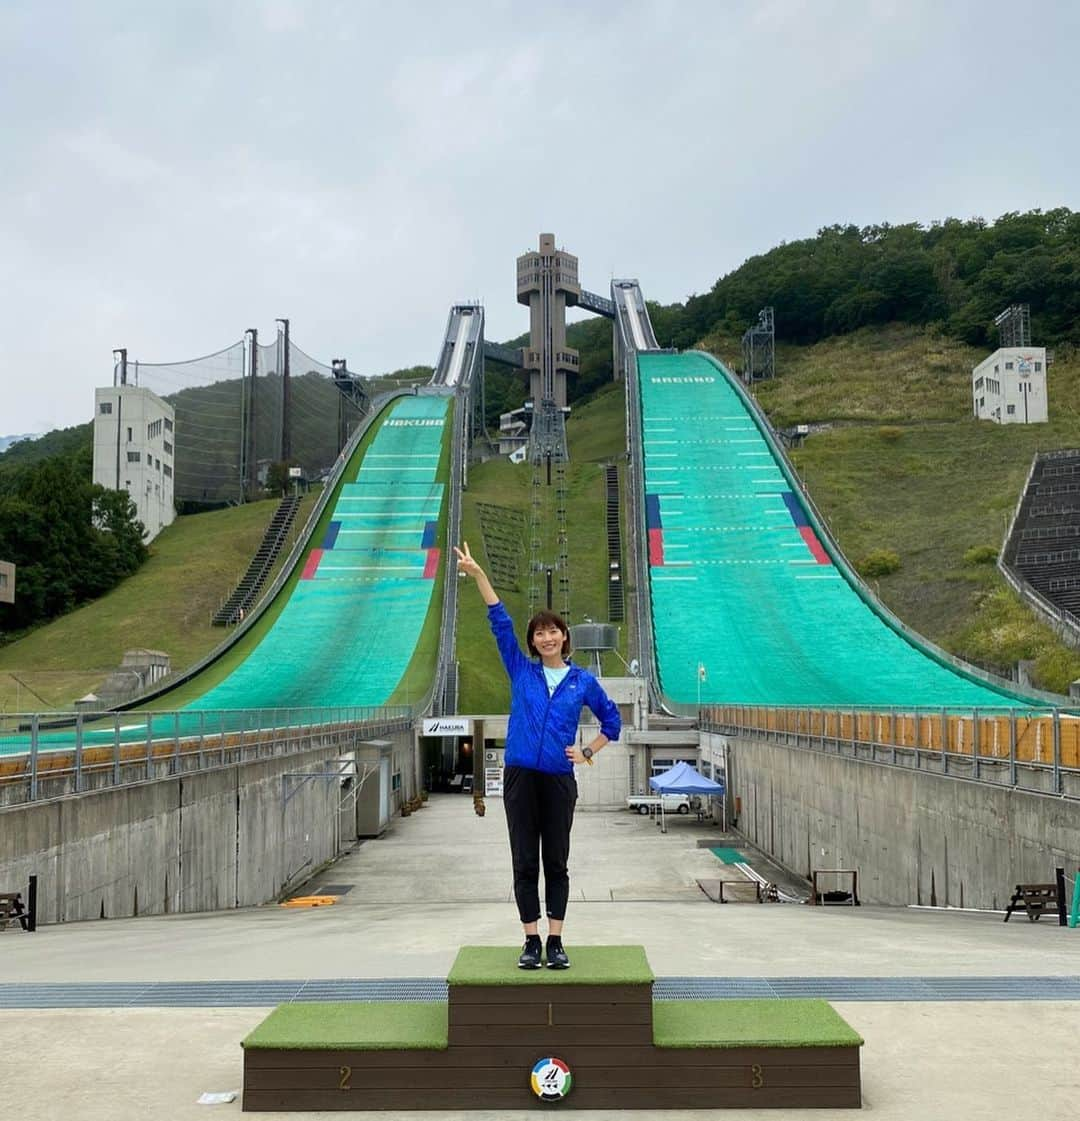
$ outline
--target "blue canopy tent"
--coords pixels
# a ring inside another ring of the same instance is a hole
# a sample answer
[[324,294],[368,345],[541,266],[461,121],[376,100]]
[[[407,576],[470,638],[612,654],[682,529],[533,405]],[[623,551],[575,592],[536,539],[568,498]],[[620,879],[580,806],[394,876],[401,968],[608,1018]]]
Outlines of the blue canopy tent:
[[[712,797],[723,797],[725,788],[723,782],[718,782],[701,775],[691,764],[681,761],[669,769],[648,779],[650,787],[661,795],[668,794],[702,795]],[[663,800],[661,796],[660,815],[661,829],[666,832],[663,811]]]

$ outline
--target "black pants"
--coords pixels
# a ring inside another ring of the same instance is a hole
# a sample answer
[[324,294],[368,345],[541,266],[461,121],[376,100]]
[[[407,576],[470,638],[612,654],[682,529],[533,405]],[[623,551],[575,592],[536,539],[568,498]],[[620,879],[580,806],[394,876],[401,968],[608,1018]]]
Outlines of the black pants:
[[569,892],[568,862],[571,830],[577,794],[576,780],[572,774],[551,774],[511,765],[504,770],[503,796],[512,853],[515,898],[522,923],[531,923],[540,919],[539,880],[541,853],[544,868],[546,913],[549,918],[562,920],[565,916]]

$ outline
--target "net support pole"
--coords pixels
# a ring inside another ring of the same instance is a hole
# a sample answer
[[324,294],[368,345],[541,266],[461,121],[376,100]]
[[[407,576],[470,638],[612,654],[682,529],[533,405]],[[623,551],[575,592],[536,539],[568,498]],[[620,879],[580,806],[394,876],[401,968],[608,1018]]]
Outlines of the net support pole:
[[282,345],[283,349],[281,367],[282,383],[281,394],[282,416],[280,442],[280,458],[283,463],[288,463],[291,459],[291,418],[290,359],[290,322],[288,318],[281,318],[276,321],[281,325]]
[[245,378],[247,391],[244,404],[242,426],[242,444],[245,470],[241,472],[241,501],[245,500],[254,494],[257,482],[256,396],[256,384],[258,356],[258,329],[252,328],[247,331],[249,338],[248,366]]

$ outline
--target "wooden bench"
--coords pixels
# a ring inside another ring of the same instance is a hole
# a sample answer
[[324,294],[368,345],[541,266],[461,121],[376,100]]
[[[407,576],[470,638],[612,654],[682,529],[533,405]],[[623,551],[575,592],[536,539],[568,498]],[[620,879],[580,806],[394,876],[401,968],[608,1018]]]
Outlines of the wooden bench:
[[30,918],[22,901],[22,893],[0,893],[0,931],[17,924],[27,931],[31,929],[29,925]]
[[24,905],[22,892],[0,893],[0,933],[10,926],[19,925],[25,932],[36,932],[37,896],[37,876],[32,874],[29,878],[26,903]]
[[1067,921],[1063,869],[1056,869],[1057,876],[1055,883],[1031,884],[1017,884],[1005,914],[1004,921],[1008,922],[1014,911],[1023,910],[1031,922],[1037,921],[1044,913],[1054,912],[1060,925],[1066,925]]

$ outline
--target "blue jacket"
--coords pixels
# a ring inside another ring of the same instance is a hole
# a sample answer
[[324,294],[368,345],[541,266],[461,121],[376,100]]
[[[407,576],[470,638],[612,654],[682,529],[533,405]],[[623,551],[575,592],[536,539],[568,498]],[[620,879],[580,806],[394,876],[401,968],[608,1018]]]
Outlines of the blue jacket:
[[594,676],[583,668],[570,664],[569,671],[550,696],[542,664],[527,657],[519,647],[510,617],[502,602],[488,607],[489,622],[510,681],[511,703],[504,765],[524,767],[553,774],[573,774],[573,765],[564,752],[566,747],[575,744],[582,706],[586,704],[599,721],[602,733],[610,740],[617,740],[621,730],[621,721],[617,707],[608,697]]

